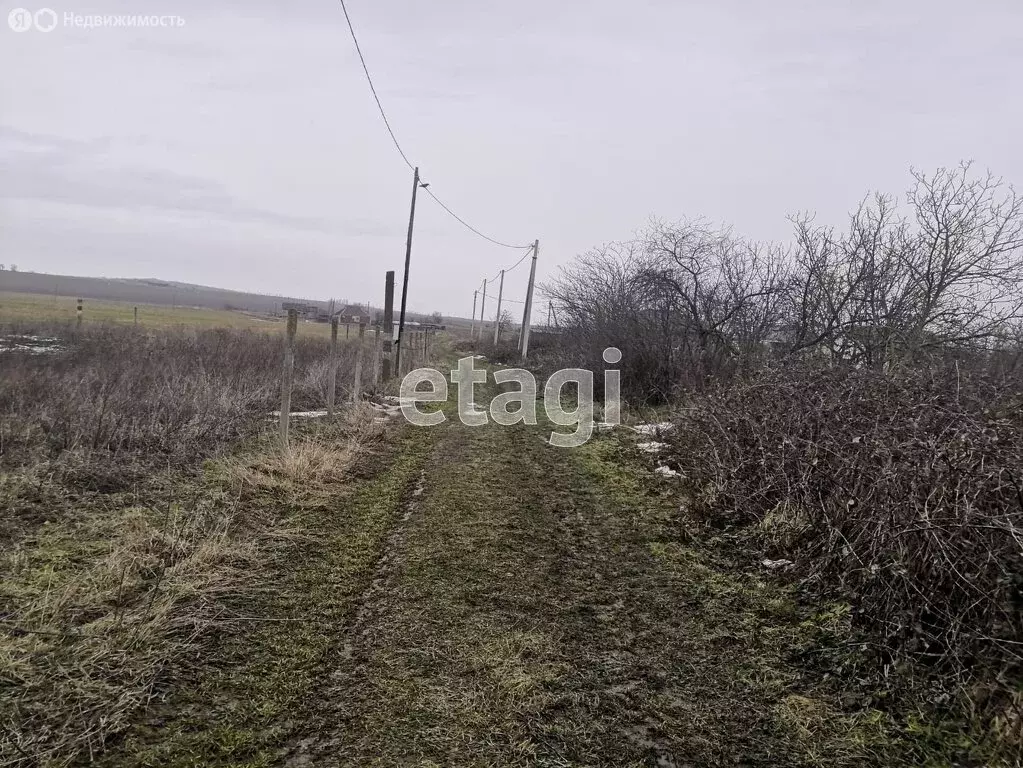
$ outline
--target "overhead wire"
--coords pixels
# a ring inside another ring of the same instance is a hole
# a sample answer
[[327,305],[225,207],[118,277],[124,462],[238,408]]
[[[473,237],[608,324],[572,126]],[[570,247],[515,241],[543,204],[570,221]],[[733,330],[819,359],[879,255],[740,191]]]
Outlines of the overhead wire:
[[360,46],[345,4],[344,0],[339,0],[365,75],[375,101],[384,123],[397,150],[404,161],[410,169],[415,169],[402,149],[390,124],[378,95]]
[[[381,116],[394,145],[407,166],[411,169],[416,168],[402,149],[388,119],[374,84],[359,43],[344,0],[339,0],[366,78]],[[427,186],[423,184],[422,188],[444,210],[457,221],[476,235],[498,246],[514,249],[523,249],[530,248],[532,244],[520,245],[513,245],[500,241],[485,234],[458,215],[438,198]]]
[[506,274],[512,271],[520,265],[530,254],[533,248],[533,244],[530,244],[527,251],[523,255],[515,264],[510,267],[503,270],[499,270],[494,276],[494,277],[484,281],[487,282],[492,282],[498,278],[502,271]]

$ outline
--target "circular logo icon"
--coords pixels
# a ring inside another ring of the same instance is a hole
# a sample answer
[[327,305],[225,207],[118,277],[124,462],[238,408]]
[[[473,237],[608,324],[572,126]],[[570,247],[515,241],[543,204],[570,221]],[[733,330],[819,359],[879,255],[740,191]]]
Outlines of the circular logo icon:
[[8,16],[8,23],[11,29],[17,32],[23,32],[32,28],[32,13],[26,9],[20,8],[16,8],[11,10]]
[[43,32],[48,32],[53,30],[57,24],[57,14],[52,10],[48,8],[44,8],[39,10],[34,14],[33,18],[36,28]]

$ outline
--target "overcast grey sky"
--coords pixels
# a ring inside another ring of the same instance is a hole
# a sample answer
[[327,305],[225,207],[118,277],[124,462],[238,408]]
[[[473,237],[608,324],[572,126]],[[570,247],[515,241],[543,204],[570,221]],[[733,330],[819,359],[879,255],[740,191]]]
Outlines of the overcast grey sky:
[[[837,225],[868,189],[904,192],[910,164],[927,170],[966,159],[1023,184],[1020,83],[1023,72],[1023,0],[833,0],[618,0],[348,0],[349,12],[398,139],[438,196],[479,228],[506,242],[541,241],[539,276],[601,241],[628,238],[651,217],[705,216],[758,239],[786,239],[786,214],[807,208]],[[376,111],[336,0],[302,2],[159,0],[62,4],[53,0],[50,9],[77,14],[176,14],[186,21],[182,27],[80,29],[59,24],[52,32],[0,30],[0,259],[27,270],[110,276],[153,277],[316,298],[380,299],[385,269],[401,271],[411,180]],[[474,286],[519,256],[475,237],[422,195],[418,209],[409,306],[468,316]],[[505,294],[521,299],[528,270],[521,266],[509,279]]]

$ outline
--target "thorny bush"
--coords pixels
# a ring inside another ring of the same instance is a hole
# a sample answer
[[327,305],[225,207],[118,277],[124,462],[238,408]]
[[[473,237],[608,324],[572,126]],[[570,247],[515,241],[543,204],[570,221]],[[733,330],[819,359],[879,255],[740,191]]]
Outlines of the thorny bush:
[[803,367],[768,369],[711,389],[691,398],[671,435],[682,467],[694,487],[696,512],[719,524],[746,525],[760,540],[768,557],[792,560],[812,591],[850,604],[854,625],[873,639],[891,684],[907,669],[931,669],[933,679],[961,683],[970,700],[1009,731],[1018,731],[1023,573],[1023,382],[949,367],[888,373],[872,369]]

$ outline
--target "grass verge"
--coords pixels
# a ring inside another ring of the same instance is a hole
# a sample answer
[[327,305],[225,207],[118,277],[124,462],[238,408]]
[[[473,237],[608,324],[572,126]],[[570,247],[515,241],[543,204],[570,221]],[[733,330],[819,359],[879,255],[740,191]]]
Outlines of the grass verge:
[[285,471],[274,470],[274,459],[263,456],[223,468],[229,483],[243,482],[242,500],[258,508],[277,508],[299,534],[260,557],[252,588],[226,599],[217,632],[203,656],[157,689],[158,698],[146,715],[110,747],[99,763],[120,766],[264,766],[278,763],[283,745],[290,735],[329,654],[339,652],[340,632],[353,621],[404,498],[418,474],[428,445],[426,432],[405,433],[397,441],[376,443],[360,465],[357,482],[347,472],[336,478],[336,466],[315,445],[296,453]]
[[292,453],[283,456],[267,438],[257,439],[232,455],[208,460],[199,472],[174,469],[154,472],[127,492],[81,496],[83,504],[30,527],[0,554],[0,725],[0,765],[59,765],[96,755],[111,736],[124,729],[210,640],[238,618],[230,606],[245,595],[264,589],[264,565],[310,535],[296,509],[322,498],[349,479],[376,431],[371,416],[360,409],[329,425],[299,429]]

